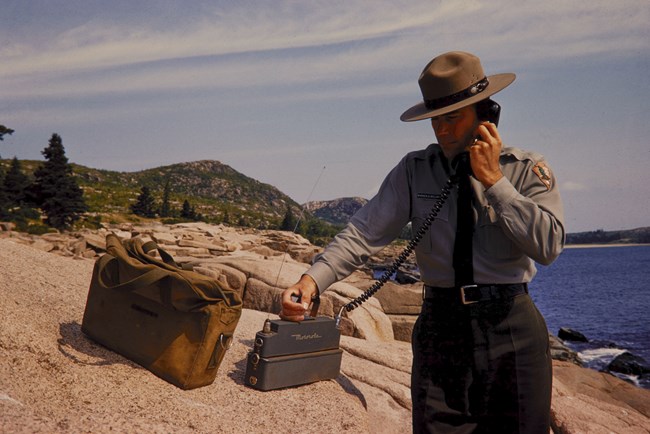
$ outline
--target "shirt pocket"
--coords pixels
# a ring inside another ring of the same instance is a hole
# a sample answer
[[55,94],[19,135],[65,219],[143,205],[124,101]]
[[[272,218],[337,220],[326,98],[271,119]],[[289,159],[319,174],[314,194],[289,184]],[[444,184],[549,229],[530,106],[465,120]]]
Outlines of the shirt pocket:
[[500,259],[510,259],[517,256],[514,243],[506,236],[498,221],[498,217],[491,206],[483,206],[479,213],[477,225],[476,238],[478,246],[488,257]]
[[[447,229],[449,217],[449,206],[446,202],[437,214],[431,225],[422,237],[415,248],[416,251],[422,253],[431,253],[433,249],[433,239],[438,231]],[[425,201],[416,212],[411,221],[411,226],[412,238],[426,223],[426,219],[431,214],[431,210],[436,202],[434,201]]]

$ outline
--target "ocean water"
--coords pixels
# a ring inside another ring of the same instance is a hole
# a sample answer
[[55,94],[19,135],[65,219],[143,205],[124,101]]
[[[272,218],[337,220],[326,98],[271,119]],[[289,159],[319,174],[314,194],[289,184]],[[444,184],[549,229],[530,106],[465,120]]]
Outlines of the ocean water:
[[[572,349],[578,351],[582,360],[591,368],[602,370],[615,357],[626,350],[650,363],[650,245],[638,246],[567,248],[551,266],[538,266],[538,274],[530,285],[530,294],[546,320],[550,332],[556,335],[561,327],[571,328],[582,333],[591,341],[587,344],[565,343]],[[639,383],[637,378],[627,378],[645,388],[650,388],[650,378]]]

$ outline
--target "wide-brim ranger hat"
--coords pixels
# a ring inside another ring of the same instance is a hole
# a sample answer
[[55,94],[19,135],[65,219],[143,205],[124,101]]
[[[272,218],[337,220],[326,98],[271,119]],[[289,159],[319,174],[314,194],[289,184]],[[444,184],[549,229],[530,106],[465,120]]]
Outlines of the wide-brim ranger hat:
[[437,56],[427,64],[420,76],[418,81],[423,97],[423,101],[408,109],[401,115],[400,119],[406,122],[427,119],[451,112],[485,99],[505,88],[515,80],[516,76],[512,73],[505,73],[488,76],[485,75],[478,57],[469,53],[458,51],[453,51]]

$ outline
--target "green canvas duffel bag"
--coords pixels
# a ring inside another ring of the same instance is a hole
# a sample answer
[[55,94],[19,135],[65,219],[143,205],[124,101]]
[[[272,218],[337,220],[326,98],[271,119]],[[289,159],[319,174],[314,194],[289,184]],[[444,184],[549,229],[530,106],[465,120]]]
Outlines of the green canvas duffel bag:
[[[121,241],[116,235],[110,234],[106,237],[107,252],[95,262],[82,324],[82,331],[93,340],[139,364],[161,378],[183,389],[190,389],[212,384],[225,353],[232,343],[234,331],[241,315],[242,298],[226,283],[178,266],[170,255],[152,242],[145,243],[139,238]],[[150,254],[153,249],[159,253],[160,259]]]

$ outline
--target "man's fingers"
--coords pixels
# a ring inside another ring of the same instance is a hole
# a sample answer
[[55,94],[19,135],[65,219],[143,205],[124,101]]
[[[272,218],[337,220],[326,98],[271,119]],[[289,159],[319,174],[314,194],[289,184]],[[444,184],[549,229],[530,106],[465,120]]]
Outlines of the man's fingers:
[[280,313],[280,317],[285,320],[294,321],[303,321],[305,313],[309,306],[309,302],[303,302],[302,300],[305,296],[301,291],[295,290],[297,291],[285,291],[282,295],[282,309]]
[[283,319],[293,321],[303,321],[305,313],[305,309],[302,304],[295,303],[290,301],[291,304],[283,304],[283,307],[280,313],[280,317]]
[[284,291],[282,294],[282,309],[280,313],[280,317],[287,320],[298,321],[302,321],[312,301],[312,297],[317,293],[317,286],[313,279],[307,275],[303,275],[298,283]]

